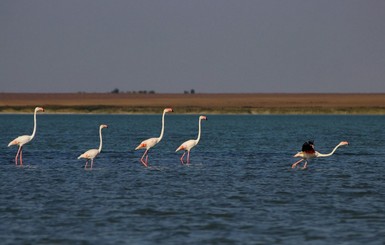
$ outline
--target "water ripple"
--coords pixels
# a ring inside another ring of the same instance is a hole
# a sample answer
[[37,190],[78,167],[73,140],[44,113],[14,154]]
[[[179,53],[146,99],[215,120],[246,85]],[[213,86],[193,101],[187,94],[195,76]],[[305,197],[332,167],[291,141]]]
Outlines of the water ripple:
[[[117,116],[53,115],[41,118],[38,133],[33,142],[25,147],[24,160],[26,165],[15,167],[13,160],[17,149],[4,147],[0,149],[0,215],[2,222],[0,226],[2,244],[257,244],[383,244],[385,235],[385,184],[383,176],[385,153],[378,133],[383,131],[384,117],[338,116],[212,116],[204,126],[201,142],[191,153],[191,165],[181,165],[179,161],[180,154],[174,152],[180,141],[196,131],[196,125],[185,122],[196,120],[194,116],[169,116],[164,140],[150,152],[150,168],[144,168],[139,161],[143,153],[132,150],[143,138],[159,134],[159,116]],[[317,134],[316,145],[321,152],[327,152],[343,138],[352,144],[338,150],[333,157],[313,160],[305,171],[291,169],[294,153],[299,150],[302,142]],[[78,155],[96,144],[98,139],[95,133],[100,122],[112,125],[105,133],[105,143],[102,153],[97,157],[92,171],[84,171],[84,161],[76,159]],[[1,115],[2,127],[0,143],[5,146],[22,128],[15,127],[22,122],[29,125],[30,117],[6,116]]]

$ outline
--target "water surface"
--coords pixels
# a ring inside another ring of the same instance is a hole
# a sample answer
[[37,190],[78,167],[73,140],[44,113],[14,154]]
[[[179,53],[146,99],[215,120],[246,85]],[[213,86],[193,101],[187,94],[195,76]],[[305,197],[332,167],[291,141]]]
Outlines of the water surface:
[[[0,237],[3,244],[262,244],[295,244],[299,243],[322,244],[383,244],[385,240],[385,197],[384,166],[385,152],[383,143],[385,136],[383,128],[385,116],[232,116],[208,115],[208,121],[203,121],[201,142],[191,151],[191,166],[180,165],[179,158],[183,153],[174,151],[183,141],[197,137],[198,115],[167,115],[164,139],[150,152],[149,168],[145,168],[138,162],[143,152],[133,150],[143,139],[160,136],[160,115],[47,115],[39,114],[36,138],[24,148],[24,167],[16,167],[13,161],[17,147],[7,148],[7,143],[17,136],[32,133],[33,115],[1,115],[0,142]],[[301,149],[302,142],[314,138],[317,151],[327,153],[342,140],[350,141],[350,146],[341,147],[332,157],[311,161],[307,170],[293,170],[289,167],[296,160],[291,157]],[[103,130],[104,142],[102,153],[96,158],[93,171],[84,171],[84,161],[76,158],[85,151],[99,146],[98,125],[108,124],[109,128]]]

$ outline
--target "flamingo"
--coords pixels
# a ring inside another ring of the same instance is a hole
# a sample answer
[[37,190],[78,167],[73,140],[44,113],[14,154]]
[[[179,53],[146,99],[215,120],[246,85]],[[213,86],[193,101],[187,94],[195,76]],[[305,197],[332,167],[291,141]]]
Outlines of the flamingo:
[[179,150],[184,150],[184,152],[180,160],[183,165],[184,163],[183,159],[187,151],[187,159],[186,163],[189,164],[190,160],[190,151],[193,147],[197,145],[200,139],[201,135],[201,121],[203,120],[207,120],[207,117],[205,116],[200,116],[199,119],[199,126],[198,135],[197,139],[191,139],[181,144],[176,150],[176,152],[181,151]]
[[36,107],[34,111],[34,126],[32,135],[24,135],[20,136],[13,140],[8,144],[8,148],[9,147],[13,145],[18,145],[19,147],[19,148],[15,157],[15,163],[17,166],[17,159],[20,154],[20,165],[23,165],[22,158],[22,150],[23,146],[29,142],[34,138],[36,131],[37,124],[36,120],[36,116],[37,112],[44,112],[44,108],[40,107]]
[[[164,109],[162,117],[162,127],[160,136],[157,138],[150,138],[141,142],[135,149],[136,150],[144,148],[146,149],[143,155],[140,160],[142,164],[146,167],[148,167],[148,153],[149,149],[153,147],[158,143],[160,142],[163,137],[164,132],[164,128],[165,124],[164,122],[165,114],[169,112],[173,112],[173,109],[171,108],[168,108]],[[144,162],[144,157],[146,157],[145,161]]]
[[78,157],[78,159],[84,158],[88,160],[86,160],[85,168],[86,170],[88,163],[88,161],[91,160],[91,165],[90,169],[92,169],[93,165],[94,158],[101,152],[102,148],[102,129],[104,128],[108,128],[108,126],[103,124],[101,126],[100,124],[99,130],[100,144],[98,149],[91,149],[85,152]]
[[305,163],[302,169],[306,169],[308,161],[309,160],[313,158],[324,157],[328,157],[334,154],[335,151],[341,146],[347,145],[350,144],[346,141],[341,141],[330,153],[326,154],[319,153],[319,152],[314,150],[314,142],[312,141],[307,141],[309,142],[305,142],[302,147],[302,151],[297,153],[292,157],[298,157],[302,158],[302,159],[292,164],[292,168],[295,168],[298,164],[304,160],[305,160]]

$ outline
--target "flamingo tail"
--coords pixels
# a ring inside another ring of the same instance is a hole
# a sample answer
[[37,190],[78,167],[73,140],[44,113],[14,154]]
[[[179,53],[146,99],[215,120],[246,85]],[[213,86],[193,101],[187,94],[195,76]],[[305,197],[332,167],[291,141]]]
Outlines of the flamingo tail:
[[13,146],[11,145],[16,145],[19,143],[15,140],[11,141],[8,145],[8,147]]
[[77,159],[85,158],[85,155],[83,154],[81,154]]
[[182,145],[178,147],[175,152],[177,152],[181,150],[184,150],[184,147]]

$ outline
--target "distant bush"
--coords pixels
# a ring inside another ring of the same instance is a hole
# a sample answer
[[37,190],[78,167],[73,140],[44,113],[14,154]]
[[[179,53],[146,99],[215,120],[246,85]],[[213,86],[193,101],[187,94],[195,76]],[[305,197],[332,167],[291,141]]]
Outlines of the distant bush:
[[184,93],[185,94],[195,94],[195,90],[193,89],[192,89],[189,91],[185,90]]
[[153,94],[157,93],[153,90],[148,91],[146,90],[141,90],[137,91],[128,91],[125,93],[132,94],[138,94],[136,93],[141,94]]

